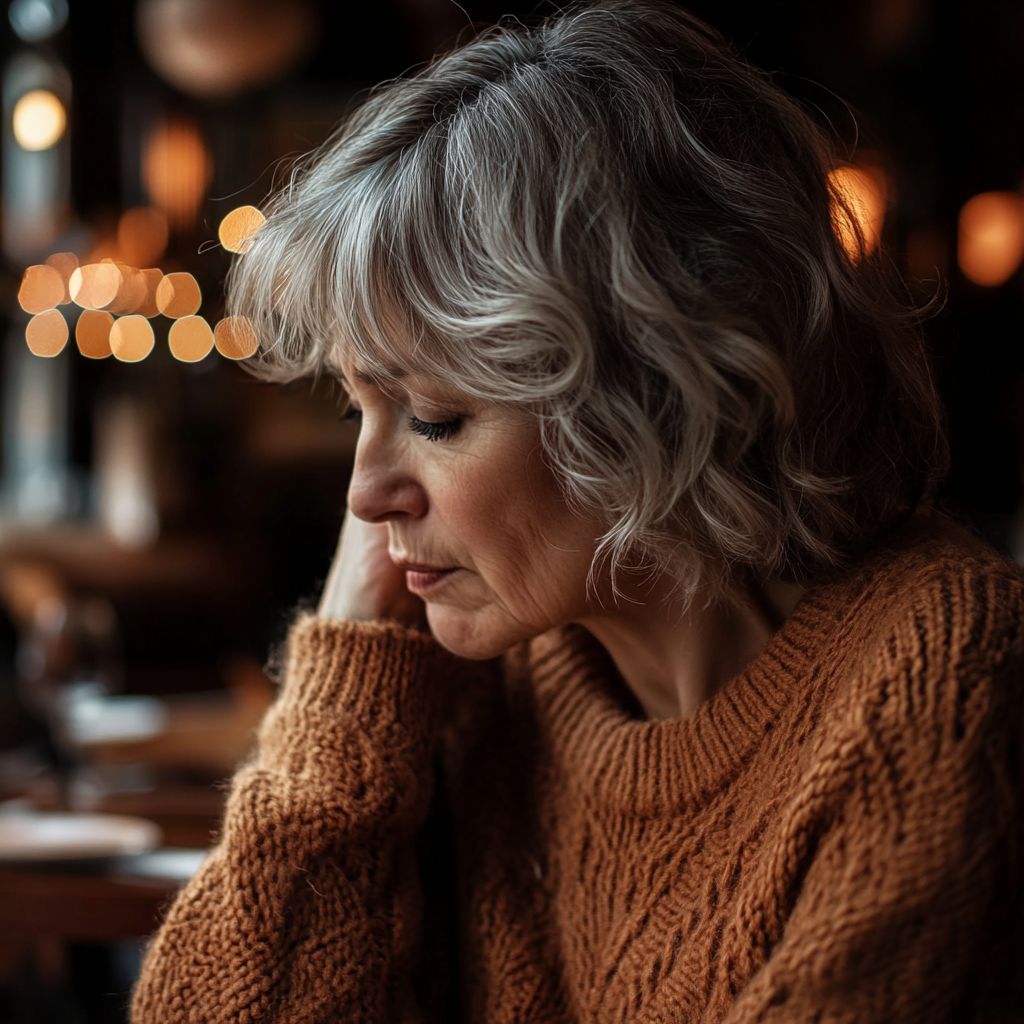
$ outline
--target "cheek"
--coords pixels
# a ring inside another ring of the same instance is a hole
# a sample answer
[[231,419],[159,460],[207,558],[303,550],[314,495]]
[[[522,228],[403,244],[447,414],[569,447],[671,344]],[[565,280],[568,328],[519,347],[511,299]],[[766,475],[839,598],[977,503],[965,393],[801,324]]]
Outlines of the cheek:
[[516,460],[510,458],[484,457],[456,467],[431,488],[433,505],[457,541],[476,551],[491,549],[496,553],[504,546],[513,546],[514,537],[526,527],[531,514],[530,487],[523,475],[516,472]]
[[540,456],[539,438],[532,432],[510,444],[498,434],[493,443],[477,451],[477,457],[451,467],[451,473],[437,479],[432,502],[464,565],[474,570],[487,597],[480,607],[497,602],[519,624],[546,628],[553,622],[574,615],[587,596],[587,579],[599,531],[596,524],[584,522],[571,513],[552,473]]
[[536,507],[517,507],[506,503],[490,521],[492,528],[477,549],[478,568],[486,582],[519,623],[536,625],[541,630],[570,621],[580,613],[587,599],[587,581],[596,544],[596,534],[568,512],[561,499],[539,503]]

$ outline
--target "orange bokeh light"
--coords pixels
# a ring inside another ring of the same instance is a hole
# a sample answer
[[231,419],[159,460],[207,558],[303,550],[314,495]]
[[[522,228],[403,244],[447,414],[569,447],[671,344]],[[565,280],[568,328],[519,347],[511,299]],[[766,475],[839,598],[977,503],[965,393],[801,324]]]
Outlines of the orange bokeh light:
[[32,317],[25,329],[26,342],[31,352],[38,356],[49,358],[57,356],[64,348],[69,336],[68,325],[62,313],[56,309],[50,309]]
[[38,314],[55,307],[62,302],[65,292],[65,285],[59,271],[54,267],[43,264],[28,267],[24,273],[18,295],[18,302],[25,311],[34,314]]
[[993,191],[976,195],[965,203],[960,212],[958,238],[958,263],[964,276],[976,284],[987,287],[995,287],[1005,282],[1015,273],[1024,258],[1024,199],[1015,193],[1006,191]]
[[123,362],[138,362],[147,357],[153,349],[155,339],[152,327],[145,317],[138,315],[123,316],[114,321],[109,333],[110,348],[115,358]]
[[252,238],[265,222],[265,216],[254,206],[242,206],[231,211],[221,221],[218,231],[219,240],[226,250],[237,253],[243,253],[248,250]]
[[211,158],[197,127],[192,121],[176,117],[166,119],[157,125],[146,140],[143,153],[143,180],[152,203],[165,214],[172,229],[179,231],[187,230],[194,222],[206,191],[212,179],[213,166]]
[[72,300],[81,307],[91,309],[100,309],[113,302],[122,283],[121,273],[114,262],[103,262],[84,265],[74,270],[69,278],[69,290]]
[[168,223],[166,215],[160,210],[153,207],[136,207],[125,211],[119,219],[117,231],[117,243],[119,252],[123,260],[134,267],[151,266],[161,259],[166,248],[168,239]]
[[156,289],[156,304],[160,312],[173,319],[195,314],[201,306],[202,297],[198,283],[190,273],[178,272],[166,275]]
[[79,261],[76,255],[70,252],[54,253],[46,259],[45,263],[58,271],[62,278],[64,285],[64,296],[59,304],[66,304],[72,301],[69,289],[69,280],[71,275],[79,265]]
[[168,340],[170,351],[175,358],[183,362],[197,362],[209,355],[214,345],[213,331],[204,317],[191,315],[178,319],[171,325]]
[[111,356],[110,334],[114,319],[110,313],[93,310],[83,310],[79,317],[76,329],[76,341],[80,352],[85,356],[92,359],[101,359]]
[[214,334],[215,344],[221,355],[228,359],[239,360],[251,357],[258,349],[258,340],[255,330],[249,320],[244,317],[237,316],[225,318],[218,322]]
[[106,308],[115,315],[125,315],[137,312],[146,297],[147,289],[147,281],[140,271],[131,266],[118,263],[117,266],[121,276],[121,282],[114,300]]
[[162,271],[158,268],[151,268],[138,271],[146,283],[146,291],[145,296],[134,312],[151,319],[160,313],[156,300],[156,293],[164,276]]
[[829,175],[831,187],[845,199],[847,210],[836,204],[833,211],[834,229],[848,256],[854,261],[863,254],[868,255],[876,249],[881,239],[888,198],[888,185],[884,171],[878,165],[855,165],[836,167]]

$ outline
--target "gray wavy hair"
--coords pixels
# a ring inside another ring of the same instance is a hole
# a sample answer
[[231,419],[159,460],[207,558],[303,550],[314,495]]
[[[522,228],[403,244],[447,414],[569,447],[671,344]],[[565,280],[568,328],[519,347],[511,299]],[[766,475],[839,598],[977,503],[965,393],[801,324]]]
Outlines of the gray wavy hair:
[[229,313],[250,318],[262,343],[256,371],[277,381],[317,372],[339,339],[381,376],[394,367],[436,375],[478,398],[527,407],[538,416],[544,450],[570,501],[609,524],[598,554],[616,569],[668,571],[686,596],[722,593],[739,571],[759,578],[806,579],[837,566],[929,497],[946,464],[942,416],[917,322],[885,257],[865,249],[851,259],[833,229],[844,202],[827,181],[838,156],[825,132],[764,74],[746,64],[709,28],[679,8],[649,0],[612,0],[572,9],[535,27],[503,24],[414,74],[380,87],[321,149],[302,161],[269,206],[267,222],[229,274]]

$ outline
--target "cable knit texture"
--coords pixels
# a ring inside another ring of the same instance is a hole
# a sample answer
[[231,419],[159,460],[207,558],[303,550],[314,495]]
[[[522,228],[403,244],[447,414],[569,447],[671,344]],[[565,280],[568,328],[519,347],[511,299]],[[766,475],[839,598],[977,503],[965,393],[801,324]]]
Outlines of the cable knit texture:
[[235,778],[220,844],[172,906],[149,951],[132,1005],[134,1022],[470,1022],[480,1024],[599,1022],[925,1022],[1020,1019],[995,981],[1014,923],[1020,808],[1024,579],[1019,569],[943,522],[918,521],[844,578],[811,589],[754,662],[686,720],[642,720],[602,648],[583,629],[561,629],[509,653],[502,665],[465,670],[426,637],[394,626],[302,619],[292,631],[287,683],[260,730],[257,753]]

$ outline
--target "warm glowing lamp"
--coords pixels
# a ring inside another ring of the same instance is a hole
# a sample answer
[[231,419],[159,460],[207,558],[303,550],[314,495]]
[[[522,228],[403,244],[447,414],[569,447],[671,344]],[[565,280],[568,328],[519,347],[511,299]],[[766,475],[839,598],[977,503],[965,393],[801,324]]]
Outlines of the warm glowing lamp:
[[211,182],[213,169],[212,160],[197,127],[192,121],[176,116],[160,122],[148,136],[143,150],[143,180],[152,203],[165,214],[172,228],[179,231],[187,229],[194,223],[207,188]]
[[36,89],[25,94],[15,103],[12,119],[12,125],[14,137],[21,148],[30,151],[39,151],[48,149],[55,145],[64,134],[67,120],[65,108],[59,98],[51,91],[44,89]]
[[1024,200],[1016,193],[1005,191],[994,191],[976,195],[965,203],[960,212],[958,238],[958,262],[963,275],[976,284],[987,287],[994,287],[1008,280],[1018,268],[1024,258]]
[[845,200],[845,208],[837,203],[834,208],[833,220],[836,233],[849,257],[855,261],[862,254],[867,255],[874,251],[880,242],[887,204],[887,184],[885,175],[881,168],[873,165],[847,165],[833,169],[829,176],[831,187]]
[[214,334],[216,346],[221,355],[231,360],[241,360],[251,357],[258,349],[258,338],[250,321],[243,316],[225,318],[218,322]]
[[64,348],[69,336],[68,325],[60,311],[55,309],[51,309],[33,316],[26,327],[25,334],[27,345],[31,352],[38,356],[49,358],[57,356]]

